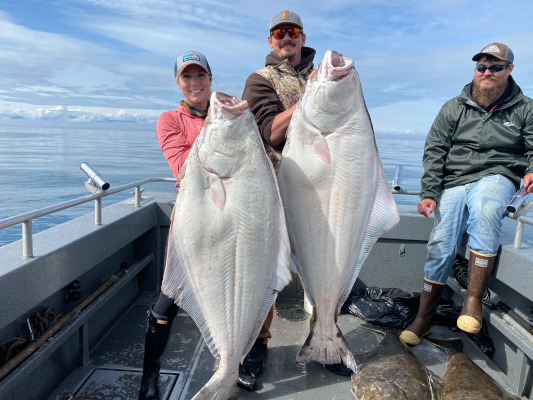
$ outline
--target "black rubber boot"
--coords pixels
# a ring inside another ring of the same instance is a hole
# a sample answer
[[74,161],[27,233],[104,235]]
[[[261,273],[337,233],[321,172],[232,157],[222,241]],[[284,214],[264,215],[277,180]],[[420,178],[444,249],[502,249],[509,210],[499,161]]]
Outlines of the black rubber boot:
[[148,312],[147,327],[145,342],[145,349],[143,367],[143,373],[141,385],[139,393],[139,400],[160,400],[159,373],[161,364],[160,359],[167,345],[174,316],[168,317],[159,315],[154,312],[152,306]]
[[244,359],[242,364],[239,367],[239,379],[238,383],[240,387],[246,390],[254,391],[257,390],[258,386],[257,378],[262,375],[268,356],[268,349],[267,345],[262,338],[257,338],[251,349]]
[[255,391],[259,388],[259,384],[258,380],[250,375],[243,374],[239,370],[238,386],[243,389],[249,391]]
[[338,375],[345,376],[349,376],[354,372],[349,368],[341,361],[340,363],[334,364],[325,364],[325,367],[330,371]]

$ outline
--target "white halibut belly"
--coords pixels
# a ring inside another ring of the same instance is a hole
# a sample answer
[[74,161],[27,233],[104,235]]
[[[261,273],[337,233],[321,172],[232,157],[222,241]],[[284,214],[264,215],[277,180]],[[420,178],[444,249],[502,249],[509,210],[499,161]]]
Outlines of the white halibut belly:
[[[185,270],[215,345],[219,352],[225,352],[235,347],[236,342],[249,339],[262,303],[265,291],[270,281],[277,254],[268,250],[276,247],[277,233],[281,228],[276,224],[276,219],[270,215],[270,211],[279,209],[274,196],[266,191],[259,191],[258,187],[239,187],[235,185],[226,185],[226,206],[223,213],[214,206],[201,209],[201,214],[191,218],[190,212],[197,204],[197,198],[184,199],[183,215],[176,213],[175,220],[175,245],[180,251],[184,264],[188,266]],[[211,203],[211,198],[204,198],[205,203]],[[188,220],[187,224],[181,224],[182,220]]]
[[304,143],[289,149],[283,154],[285,166],[291,165],[292,172],[282,167],[280,171],[280,184],[286,211],[287,224],[294,251],[302,267],[301,274],[306,286],[308,296],[314,301],[321,299],[330,311],[335,309],[345,284],[354,267],[372,209],[376,188],[377,159],[373,141],[353,135],[336,136],[333,132],[327,140],[331,156],[331,164],[326,164]]
[[239,363],[252,346],[277,294],[290,280],[290,248],[281,199],[273,169],[264,149],[252,114],[248,111],[246,103],[223,94],[213,93],[208,118],[200,135],[192,146],[182,171],[181,186],[173,213],[168,242],[166,264],[162,287],[163,293],[175,300],[177,304],[189,313],[201,332],[212,354],[220,360],[218,369],[210,380],[195,396],[194,400],[227,399],[237,383]]

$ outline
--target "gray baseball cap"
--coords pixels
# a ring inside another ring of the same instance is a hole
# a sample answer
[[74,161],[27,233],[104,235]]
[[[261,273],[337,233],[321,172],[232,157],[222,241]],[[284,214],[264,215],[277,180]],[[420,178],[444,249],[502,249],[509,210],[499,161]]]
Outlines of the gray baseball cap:
[[271,19],[270,26],[269,30],[271,31],[280,25],[285,24],[291,24],[303,29],[303,24],[301,18],[295,12],[286,10],[278,13]]
[[177,56],[174,68],[174,76],[177,77],[183,70],[183,69],[189,65],[194,64],[201,66],[210,75],[212,75],[210,67],[204,54],[196,51],[185,51]]
[[473,56],[472,60],[477,61],[484,56],[489,55],[497,58],[503,61],[507,61],[508,63],[512,64],[514,60],[514,55],[511,49],[507,45],[500,43],[495,42],[490,44],[482,49],[480,52]]

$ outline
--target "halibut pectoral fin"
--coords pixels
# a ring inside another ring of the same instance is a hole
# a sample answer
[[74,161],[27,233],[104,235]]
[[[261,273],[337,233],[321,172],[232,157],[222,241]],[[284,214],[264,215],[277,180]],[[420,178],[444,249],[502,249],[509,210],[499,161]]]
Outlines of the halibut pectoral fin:
[[224,185],[220,178],[216,178],[211,184],[210,189],[211,198],[216,206],[221,210],[223,210],[225,206],[226,198],[226,193]]
[[326,140],[321,134],[317,136],[317,137],[313,143],[313,147],[315,154],[317,154],[319,158],[321,158],[326,164],[330,164],[331,159],[329,149]]

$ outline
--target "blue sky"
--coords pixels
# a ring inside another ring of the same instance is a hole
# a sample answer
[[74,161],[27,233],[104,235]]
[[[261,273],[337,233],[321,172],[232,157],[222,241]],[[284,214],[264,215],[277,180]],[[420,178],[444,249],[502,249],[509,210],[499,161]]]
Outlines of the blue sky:
[[267,42],[268,26],[271,16],[284,9],[294,10],[302,17],[308,45],[317,50],[315,66],[329,48],[353,59],[360,76],[368,108],[377,132],[426,133],[439,109],[445,101],[459,94],[462,87],[472,79],[475,67],[470,58],[487,44],[496,41],[508,44],[515,53],[514,77],[526,95],[533,96],[533,49],[530,43],[533,32],[533,3],[529,0],[492,3],[484,1],[373,0],[266,2],[213,0],[190,2],[174,0],[101,0],[0,1],[0,126],[66,126],[111,128],[115,126],[153,129],[159,113],[176,107],[182,97],[174,83],[173,70],[175,56],[181,51],[195,49],[207,54],[214,76],[213,89],[240,97],[247,76],[264,65],[265,56],[270,52]]

